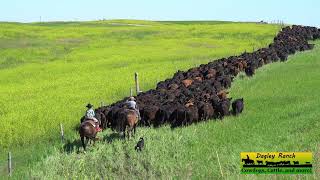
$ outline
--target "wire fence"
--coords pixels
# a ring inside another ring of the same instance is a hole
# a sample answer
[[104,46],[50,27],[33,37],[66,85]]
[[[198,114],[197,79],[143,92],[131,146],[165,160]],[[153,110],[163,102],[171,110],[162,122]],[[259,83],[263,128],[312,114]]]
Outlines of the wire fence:
[[[14,154],[10,151],[8,151],[6,157],[1,155],[0,160],[0,176],[3,176],[8,175],[6,176],[11,177],[13,175],[14,169],[15,169],[17,164],[16,163],[20,164],[22,162],[20,161],[14,157]],[[61,143],[64,144],[65,144],[65,134],[63,125],[61,122],[60,127],[60,135]]]
[[286,25],[285,21],[281,20],[276,20],[266,21],[262,20],[257,22],[259,24],[269,24],[280,25],[281,27],[285,27],[287,24]]

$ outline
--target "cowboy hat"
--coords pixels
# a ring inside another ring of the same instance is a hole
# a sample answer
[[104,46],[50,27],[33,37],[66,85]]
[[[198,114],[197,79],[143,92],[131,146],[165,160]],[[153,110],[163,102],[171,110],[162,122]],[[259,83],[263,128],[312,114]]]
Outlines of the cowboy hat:
[[89,103],[89,105],[88,103],[86,107],[88,108],[92,108],[93,106],[93,105]]

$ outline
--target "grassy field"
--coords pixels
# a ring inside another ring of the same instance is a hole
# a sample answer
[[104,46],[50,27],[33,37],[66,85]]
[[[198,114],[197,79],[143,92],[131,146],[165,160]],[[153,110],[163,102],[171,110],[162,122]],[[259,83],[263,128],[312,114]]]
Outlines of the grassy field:
[[[129,88],[134,86],[133,73],[139,71],[142,91],[154,88],[158,81],[172,76],[175,71],[182,70],[216,59],[263,47],[270,43],[280,28],[279,26],[262,24],[222,22],[160,22],[121,20],[111,21],[33,23],[29,24],[11,23],[0,23],[0,106],[0,177],[5,171],[5,162],[7,150],[14,153],[16,177],[25,177],[26,173],[41,177],[49,168],[53,170],[43,177],[64,176],[70,175],[74,176],[87,174],[88,177],[107,173],[111,176],[162,177],[173,176],[218,177],[219,173],[215,158],[214,149],[222,153],[221,157],[226,163],[222,166],[226,174],[236,178],[238,167],[238,152],[245,150],[301,150],[305,147],[311,148],[316,139],[308,135],[316,132],[301,132],[304,126],[308,129],[317,127],[315,122],[317,101],[316,79],[312,75],[312,68],[316,69],[318,62],[310,57],[315,57],[319,50],[299,55],[301,60],[280,64],[274,64],[265,68],[255,78],[238,80],[232,88],[232,96],[245,98],[248,107],[252,107],[237,121],[231,117],[220,123],[210,122],[172,131],[168,128],[152,129],[141,129],[138,136],[145,136],[147,140],[147,148],[143,155],[134,154],[132,149],[135,141],[125,142],[116,139],[112,144],[98,144],[94,150],[86,155],[76,153],[70,150],[77,142],[78,137],[74,129],[83,113],[87,102],[99,105],[102,100],[107,104],[120,99],[129,94]],[[70,142],[67,149],[61,153],[59,141],[59,123],[64,125],[66,135]],[[240,138],[248,135],[256,136],[249,148]],[[262,132],[273,129],[275,121],[285,128],[268,134]],[[300,134],[293,135],[295,130],[285,124],[294,123]],[[281,82],[288,82],[293,76],[297,78],[287,86],[281,86]],[[281,146],[282,141],[289,137],[298,138],[297,140],[289,140]],[[52,165],[62,163],[64,168],[53,168]],[[110,131],[102,135],[109,140]],[[257,130],[246,131],[246,125]],[[35,163],[47,157],[40,165]],[[301,137],[301,133],[311,133]],[[303,143],[297,143],[304,137]],[[271,71],[276,73],[267,73],[263,71]],[[287,77],[290,72],[294,75]],[[294,74],[295,70],[301,74]],[[296,83],[300,79],[305,81]],[[273,141],[279,143],[274,146]],[[285,133],[293,133],[289,136]]]
[[[63,123],[66,130],[73,129],[83,113],[85,104],[89,102],[99,106],[100,102],[111,103],[129,94],[129,88],[134,86],[133,75],[135,71],[139,72],[142,90],[153,89],[158,81],[169,77],[178,69],[185,69],[216,58],[240,53],[245,50],[252,51],[252,49],[264,46],[271,42],[280,27],[273,25],[265,25],[232,23],[192,24],[188,25],[182,24],[124,20],[126,21],[74,22],[39,23],[29,24],[3,23],[0,24],[0,113],[2,122],[0,126],[0,145],[5,148],[10,148],[10,146],[22,145],[44,139],[55,139],[59,134],[59,124]],[[126,24],[142,24],[146,26],[135,26]]]
[[[180,179],[216,179],[221,178],[216,152],[218,152],[221,163],[224,179],[290,179],[294,178],[305,179],[317,179],[320,175],[320,145],[319,141],[320,131],[319,113],[320,99],[320,70],[320,41],[317,41],[315,50],[298,54],[289,58],[288,62],[270,64],[258,70],[256,76],[249,78],[240,75],[235,81],[231,91],[231,96],[235,98],[243,97],[245,101],[245,112],[238,117],[229,117],[221,121],[211,121],[173,130],[167,127],[157,129],[149,128],[139,128],[134,140],[126,141],[120,140],[109,131],[99,136],[104,140],[91,148],[87,154],[78,153],[77,135],[73,137],[64,149],[56,149],[54,153],[32,169],[30,177],[39,177],[47,179],[66,178],[77,178],[99,179],[105,177],[112,177],[116,179],[160,179],[167,179],[173,177]],[[239,175],[240,153],[250,151],[272,152],[277,151],[304,151],[313,152],[314,174],[310,175]],[[145,137],[146,147],[144,151],[140,153],[134,151],[135,144],[141,136]]]

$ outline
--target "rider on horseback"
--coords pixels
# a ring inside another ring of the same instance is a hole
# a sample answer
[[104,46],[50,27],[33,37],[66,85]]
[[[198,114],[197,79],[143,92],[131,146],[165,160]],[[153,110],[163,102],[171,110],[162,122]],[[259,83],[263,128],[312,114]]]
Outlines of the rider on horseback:
[[99,122],[95,117],[95,113],[93,109],[93,105],[91,105],[90,103],[86,106],[88,109],[85,114],[85,119],[89,119],[94,121],[95,122],[94,126],[99,133],[101,130],[99,126]]
[[126,103],[128,108],[134,110],[136,113],[138,117],[139,121],[141,120],[140,113],[136,102],[134,97],[130,97]]

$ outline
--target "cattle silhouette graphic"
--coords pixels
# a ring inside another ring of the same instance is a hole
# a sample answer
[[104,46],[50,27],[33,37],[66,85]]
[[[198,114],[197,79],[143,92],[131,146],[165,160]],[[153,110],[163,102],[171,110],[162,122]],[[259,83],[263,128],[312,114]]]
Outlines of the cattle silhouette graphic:
[[277,162],[266,161],[266,166],[276,166],[277,164]]
[[290,165],[290,161],[280,161],[279,164],[282,165]]
[[263,163],[263,161],[261,161],[257,160],[258,165],[262,165]]

